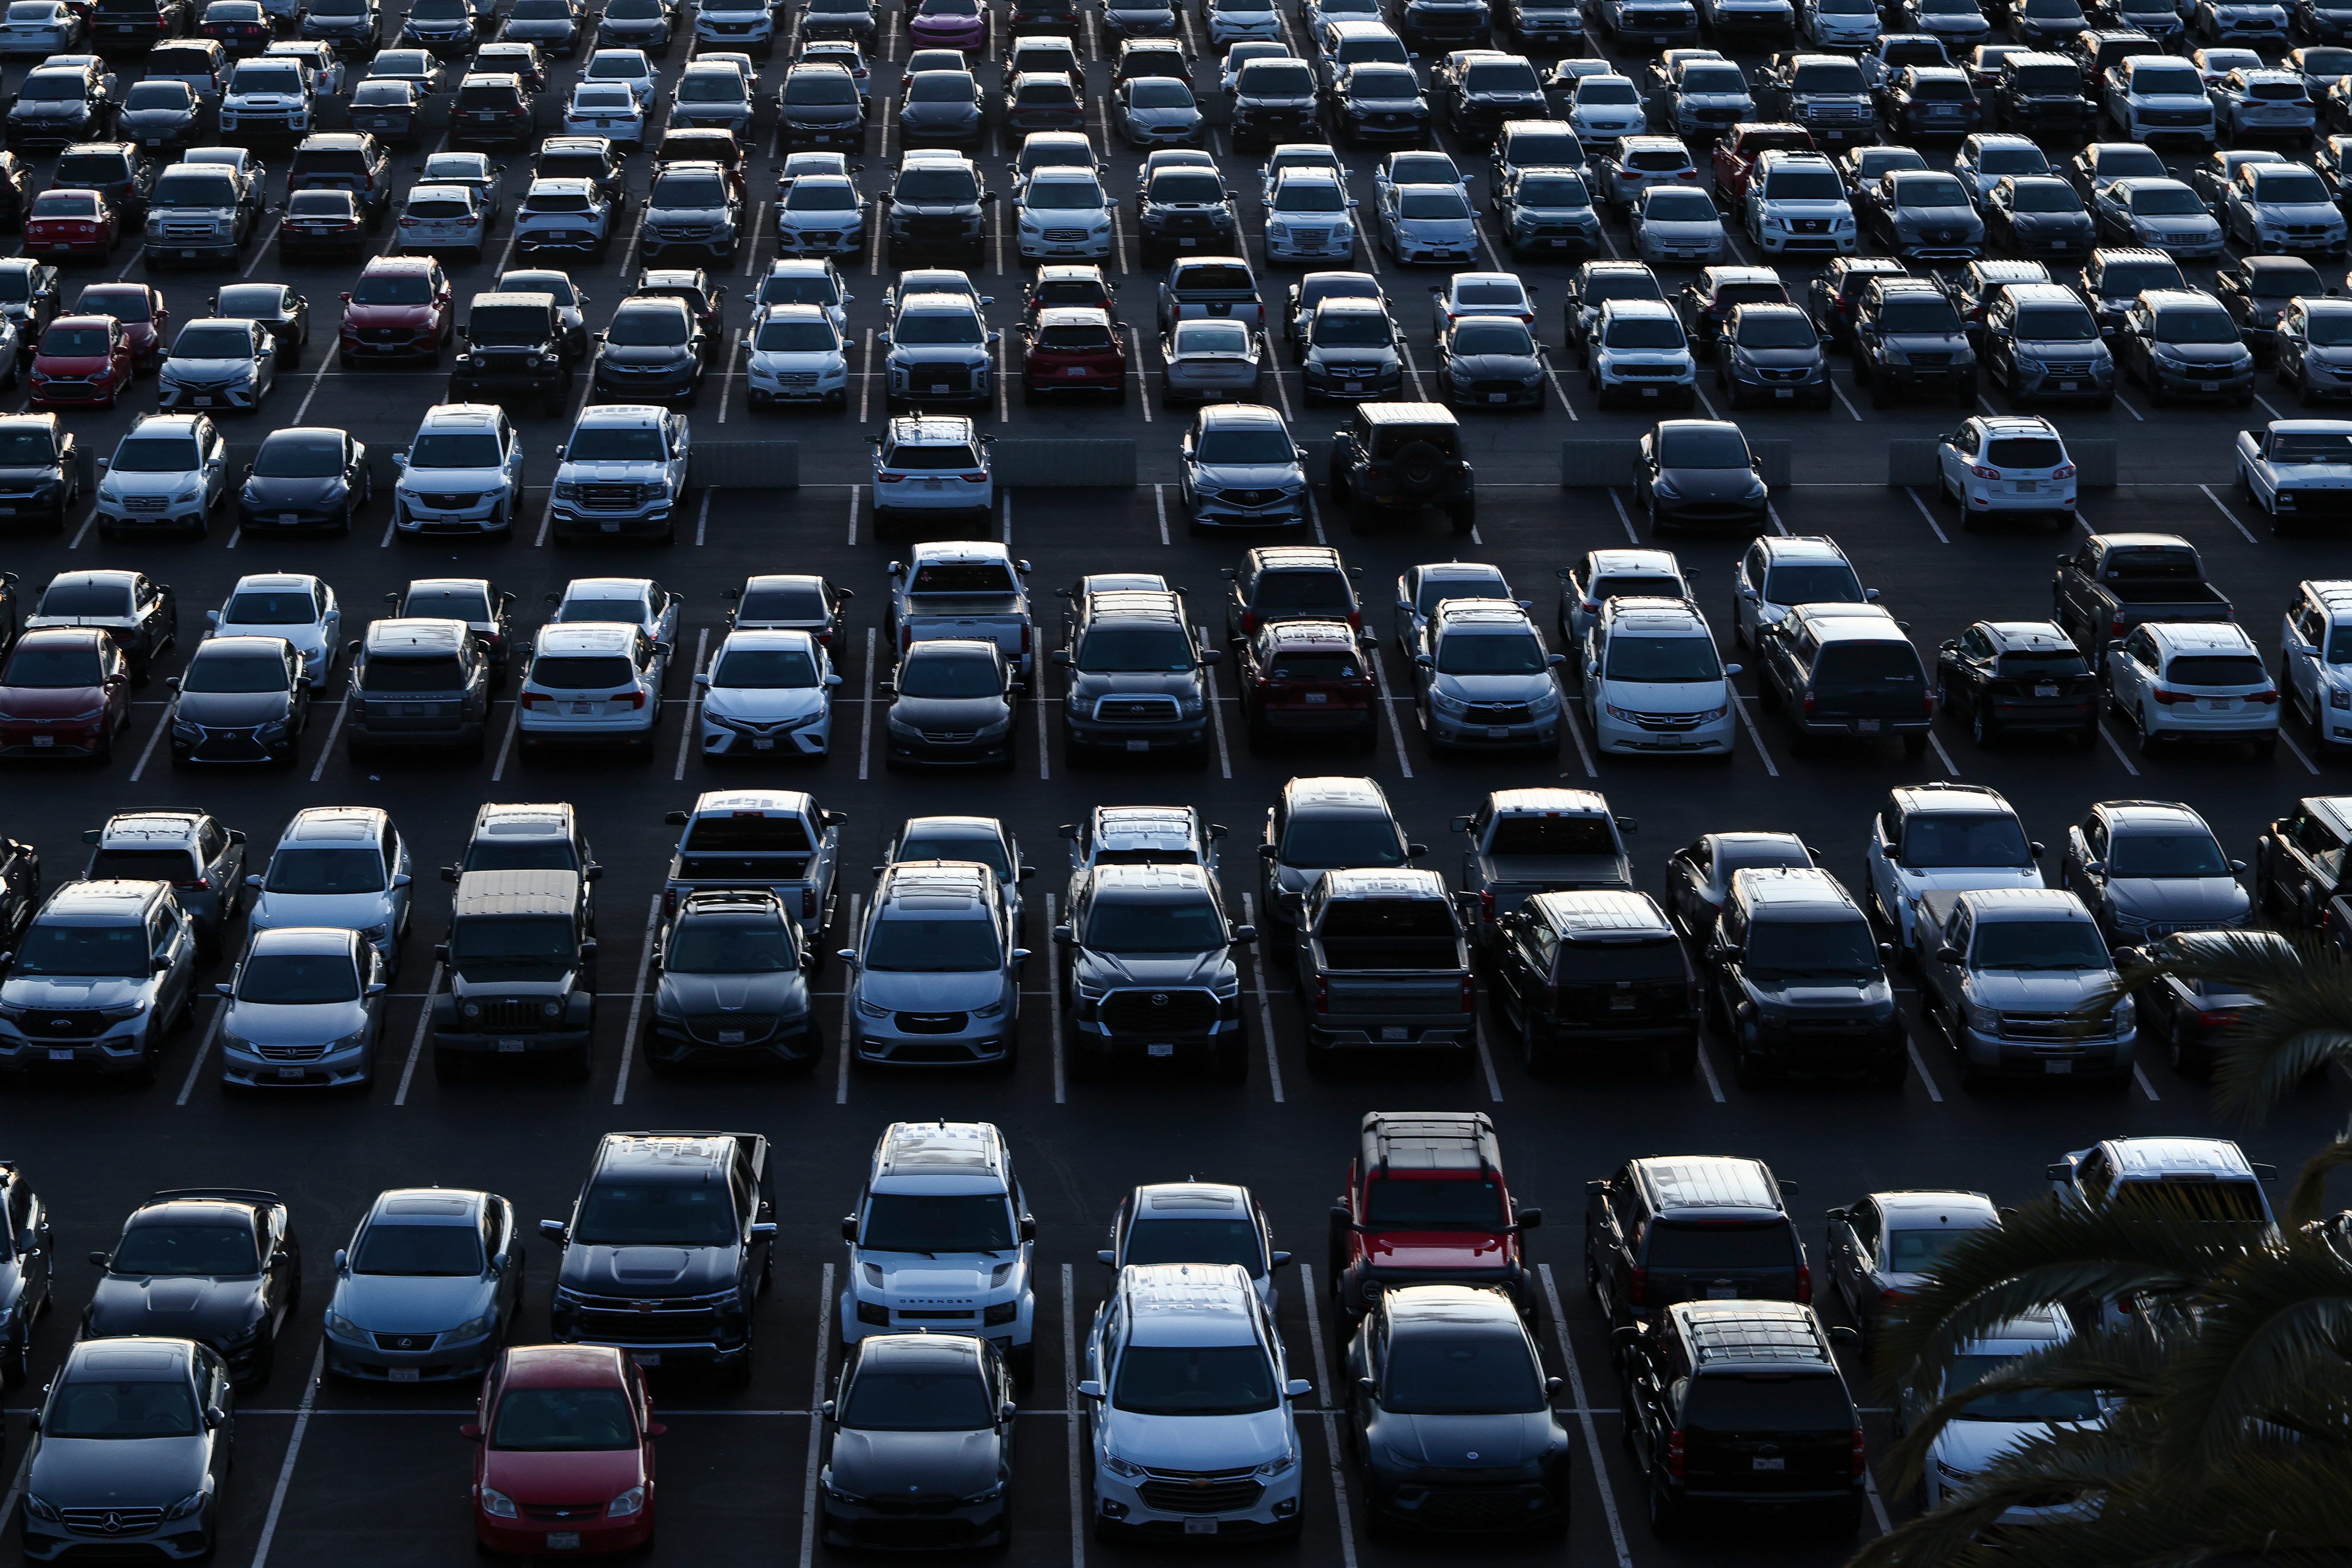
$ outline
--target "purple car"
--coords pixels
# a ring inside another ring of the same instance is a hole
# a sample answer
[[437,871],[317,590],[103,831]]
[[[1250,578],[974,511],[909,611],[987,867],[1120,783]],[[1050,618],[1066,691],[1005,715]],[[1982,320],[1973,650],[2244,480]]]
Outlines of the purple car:
[[923,0],[908,23],[911,47],[943,47],[984,54],[989,47],[989,24],[987,8],[976,0]]

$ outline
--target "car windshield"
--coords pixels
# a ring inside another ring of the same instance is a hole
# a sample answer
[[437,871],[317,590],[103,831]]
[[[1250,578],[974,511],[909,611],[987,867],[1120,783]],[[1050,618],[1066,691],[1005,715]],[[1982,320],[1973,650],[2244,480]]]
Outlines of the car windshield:
[[1547,652],[1540,639],[1525,629],[1499,631],[1447,631],[1438,638],[1435,665],[1439,674],[1460,676],[1509,676],[1540,674],[1549,668]]
[[1882,331],[1887,334],[1950,336],[1958,334],[1962,329],[1955,308],[1945,299],[1905,298],[1885,303],[1878,317]]
[[[2307,295],[2315,296],[2324,292],[2325,286],[2315,269],[2303,262],[2286,266],[2263,268],[2245,279],[2250,292],[2258,297],[2268,299],[2291,299]],[[2266,181],[2262,188],[2262,200],[2271,200],[2271,184]],[[2326,199],[2324,194],[2310,199],[2324,203]]]
[[[509,12],[509,19],[530,21],[558,20],[568,21],[572,19],[572,0],[516,0]],[[356,9],[361,0],[342,0]],[[323,8],[314,3],[311,8],[315,11]]]
[[1240,1415],[1276,1409],[1279,1402],[1272,1361],[1263,1348],[1254,1343],[1243,1345],[1197,1346],[1128,1346],[1119,1359],[1110,1397],[1115,1409],[1143,1415],[1181,1417]]
[[1046,350],[1115,352],[1119,346],[1108,326],[1099,323],[1056,323],[1044,326],[1035,333],[1035,346]]
[[2205,91],[2202,79],[2194,67],[2184,65],[2140,65],[2131,71],[2129,79],[2130,91],[2136,95],[2170,95],[2203,97]]
[[1833,563],[1781,564],[1773,566],[1767,574],[1762,597],[1772,604],[1866,603],[1866,595],[1852,567],[1843,562]]
[[1224,923],[1213,900],[1203,893],[1193,897],[1141,900],[1117,900],[1098,895],[1092,901],[1083,941],[1087,949],[1105,953],[1202,953],[1223,948],[1226,942]]
[[1173,353],[1179,357],[1196,354],[1249,356],[1255,340],[1249,329],[1239,322],[1222,321],[1186,321],[1178,322],[1173,338]]
[[454,922],[450,942],[450,967],[468,978],[491,977],[505,981],[559,981],[579,966],[579,947],[572,923],[563,918],[504,915],[467,916]]
[[[2040,1388],[1984,1395],[1968,1404],[1957,1413],[1959,1420],[2017,1423],[2090,1422],[2098,1419],[2102,1412],[2097,1395],[2084,1390]],[[1961,1353],[1951,1361],[1946,1373],[1944,1388],[1947,1394],[1961,1392],[2015,1368],[2014,1357]]]
[[283,894],[333,895],[382,892],[387,883],[382,852],[372,845],[363,847],[283,847],[273,857],[265,879],[265,891]]
[[348,952],[323,953],[266,953],[250,956],[237,969],[236,996],[241,1002],[268,1005],[304,1005],[348,1003],[360,999],[360,976]]
[[222,622],[232,625],[309,625],[318,619],[318,611],[310,591],[305,588],[270,590],[247,588],[234,595],[221,614]]
[[1766,201],[1842,201],[1846,197],[1843,183],[1834,172],[1815,168],[1776,172],[1769,177],[1764,193]]
[[1640,316],[1612,320],[1603,336],[1603,347],[1616,349],[1682,350],[1687,345],[1680,323],[1670,317]]
[[910,829],[900,842],[892,858],[898,861],[942,860],[971,862],[985,865],[997,874],[1001,883],[1013,875],[1003,841],[993,832],[973,833],[943,825],[931,829]]
[[1075,180],[1066,179],[1033,179],[1024,190],[1023,205],[1033,209],[1065,211],[1085,210],[1100,211],[1105,204],[1101,187],[1092,179]]
[[1195,107],[1196,101],[1189,86],[1177,80],[1146,79],[1137,83],[1131,93],[1131,101],[1134,107],[1147,109],[1184,109]]
[[646,200],[649,207],[707,209],[722,207],[726,202],[726,181],[717,174],[669,173],[658,175]]
[[1013,1217],[1008,1198],[1001,1193],[973,1193],[951,1194],[876,1193],[869,1196],[858,1247],[866,1250],[936,1256],[941,1254],[992,1254],[1008,1251],[1016,1246]]
[[[897,444],[887,449],[881,463],[887,470],[947,472],[976,470],[983,466],[971,445],[960,443],[926,442],[919,445]],[[1011,587],[992,584],[968,583],[961,587],[925,584],[917,591],[929,592],[1011,593]],[[920,576],[932,575],[929,570]]]
[[1219,1266],[1238,1265],[1254,1279],[1264,1278],[1265,1263],[1257,1226],[1246,1218],[1172,1217],[1135,1220],[1129,1228],[1122,1261],[1127,1267],[1167,1263]]
[[1938,176],[1904,180],[1895,184],[1895,202],[1901,207],[1938,209],[1969,206],[1966,190],[1956,178]]
[[296,218],[330,218],[357,219],[357,208],[353,197],[344,191],[297,191],[289,196],[286,216]]
[[47,428],[22,426],[0,426],[0,467],[48,467],[56,462],[55,437]]
[[2183,831],[2172,832],[2137,832],[2115,836],[2107,858],[2107,874],[2112,878],[2217,878],[2231,875],[2229,861],[2210,831]]
[[1808,319],[1797,312],[1774,311],[1741,317],[1735,336],[1736,344],[1743,348],[1810,350],[1818,347],[1818,339]]
[[350,1264],[353,1274],[397,1277],[433,1277],[472,1278],[483,1274],[485,1264],[478,1227],[472,1224],[421,1225],[379,1221],[369,1225],[362,1233]]
[[1472,320],[1456,329],[1452,351],[1458,355],[1498,355],[1532,358],[1537,349],[1528,328],[1517,321],[1484,321]]
[[236,205],[237,189],[233,180],[226,175],[184,169],[166,171],[158,181],[150,204],[156,208],[225,209]]
[[[1738,67],[1694,67],[1685,71],[1682,79],[1682,91],[1686,94],[1719,95],[1745,95],[1747,90],[1745,78]],[[1473,72],[1474,85],[1478,73]]]
[[781,102],[788,106],[840,106],[858,103],[860,96],[855,81],[846,73],[834,70],[815,71],[795,70],[789,75]]
[[633,309],[625,307],[616,313],[606,333],[606,343],[618,347],[684,347],[691,337],[691,323],[685,310],[669,308]]
[[1076,652],[1076,668],[1088,673],[1133,672],[1184,672],[1193,668],[1196,662],[1191,634],[1179,625],[1121,626],[1105,625],[1087,629],[1080,640]]
[[1264,98],[1305,98],[1314,96],[1313,77],[1302,63],[1285,61],[1270,61],[1246,66],[1237,79],[1237,92],[1243,96]]
[[1629,106],[1638,104],[1640,100],[1633,82],[1620,79],[1587,79],[1579,85],[1574,96],[1575,106]]
[[970,1366],[954,1370],[863,1370],[855,1377],[837,1420],[845,1430],[914,1432],[982,1431],[994,1426],[996,1413],[991,1408],[987,1382]]
[[1817,977],[1874,978],[1882,973],[1882,961],[1873,929],[1863,918],[1843,916],[1826,920],[1756,921],[1749,926],[1743,963],[1749,979],[1765,980]]
[[1004,955],[993,921],[974,916],[936,919],[893,910],[872,922],[860,964],[863,969],[887,973],[973,973],[993,972],[1003,968]]
[[[146,978],[152,969],[143,925],[137,922],[89,927],[38,921],[25,931],[11,968],[15,975],[75,978]],[[176,869],[186,869],[184,856]]]
[[2096,927],[2086,919],[2059,919],[1979,921],[1968,961],[1970,969],[1993,972],[2107,970],[2112,966],[2108,952]]
[[182,679],[180,689],[184,693],[251,694],[288,692],[292,682],[287,667],[278,658],[233,654],[208,657],[200,650]]
[[693,72],[681,79],[677,89],[677,100],[688,102],[742,102],[748,96],[741,76],[730,68],[719,70]]
[[1422,1177],[1400,1175],[1391,1170],[1366,1183],[1363,1223],[1366,1226],[1391,1231],[1468,1231],[1487,1235],[1498,1232],[1508,1224],[1500,1184],[1489,1176]]
[[2130,211],[2138,216],[2175,216],[2205,215],[2204,204],[2186,186],[2164,184],[2131,188],[2129,198]]
[[666,973],[731,974],[787,973],[798,969],[799,960],[788,923],[773,919],[758,920],[695,918],[678,922],[663,951],[662,966]]
[[125,437],[118,445],[108,468],[110,473],[192,473],[201,466],[195,440],[186,436],[133,436]]
[[629,1394],[619,1387],[509,1387],[499,1402],[488,1445],[495,1450],[528,1452],[568,1452],[635,1449],[639,1442]]
[[46,330],[40,341],[37,352],[39,356],[52,358],[100,358],[110,354],[112,339],[107,328],[97,326],[52,326]]
[[1467,220],[1471,216],[1467,197],[1458,186],[1408,187],[1398,198],[1401,217],[1411,220]]
[[579,213],[590,210],[591,201],[587,192],[535,189],[529,193],[523,205],[525,211],[535,212]]
[[1399,1415],[1466,1415],[1537,1413],[1548,1405],[1541,1370],[1529,1351],[1523,1332],[1499,1329],[1474,1335],[1394,1332],[1380,1381],[1379,1403],[1385,1412]]
[[1900,858],[1903,866],[1914,869],[2000,867],[2025,868],[2033,864],[2032,849],[2017,817],[2004,813],[1973,814],[1930,812],[1914,816],[1904,828]]
[[2157,315],[2154,326],[2155,341],[2166,344],[2200,345],[2238,344],[2241,341],[2239,331],[2230,317],[2222,310],[2202,307],[2163,310]]
[[2186,284],[2177,264],[2168,260],[2151,261],[2111,262],[2103,270],[2098,290],[2102,297],[2109,299],[2128,299],[2145,291],[2183,289]]
[[2272,462],[2279,464],[2352,464],[2352,432],[2280,431],[2270,437],[2269,454]]
[[111,1273],[152,1277],[209,1278],[249,1276],[260,1271],[255,1235],[250,1226],[166,1224],[135,1226],[124,1231],[110,1263]]
[[433,281],[419,269],[362,274],[353,289],[352,302],[364,305],[425,305],[434,301]]
[[980,345],[987,340],[984,327],[977,315],[968,310],[902,312],[893,330],[893,345],[920,346]]
[[[1826,61],[1814,59],[1798,67],[1791,79],[1790,89],[1799,96],[1822,95],[1861,96],[1867,89],[1858,66],[1847,60]],[[1629,85],[1624,101],[1633,101]]]
[[47,1440],[191,1437],[202,1432],[193,1392],[184,1380],[114,1382],[95,1378],[74,1378],[58,1386],[39,1424]]
[[1734,426],[1710,426],[1702,427],[1670,426],[1659,432],[1657,438],[1659,464],[1666,469],[1744,469],[1751,467],[1752,458],[1743,434]]
[[420,434],[412,448],[408,467],[413,470],[495,469],[501,466],[498,437],[487,432],[461,432],[436,431]]
[[1398,868],[1405,864],[1407,847],[1394,821],[1383,816],[1295,816],[1283,837],[1279,863],[1301,870]]
[[247,62],[239,65],[233,73],[229,87],[231,93],[247,93],[299,95],[302,90],[302,76],[298,67]]
[[87,95],[88,84],[78,71],[37,71],[26,78],[18,91],[18,98],[36,101],[84,100]]
[[916,74],[908,82],[906,96],[909,102],[941,102],[971,103],[977,97],[977,88],[972,79],[964,72],[933,71]]
[[[968,205],[977,200],[981,189],[974,171],[963,165],[925,165],[905,169],[893,189],[893,200],[899,205]],[[820,296],[782,296],[810,302],[831,303],[833,296],[829,291]],[[762,287],[762,300],[776,298],[766,291],[782,279],[772,277]]]
[[1842,1435],[1856,1427],[1858,1418],[1843,1381],[1832,1372],[1830,1375],[1788,1373],[1716,1373],[1696,1378],[1685,1400],[1685,1426],[1695,1433],[1706,1433],[1711,1449],[1718,1434]]
[[1582,180],[1572,174],[1547,174],[1522,178],[1516,189],[1516,197],[1520,205],[1539,209],[1587,208],[1591,205],[1590,196]]
[[1369,311],[1325,311],[1318,315],[1309,333],[1313,343],[1321,346],[1348,346],[1386,347],[1392,343],[1392,334],[1386,315]]
[[982,654],[917,648],[903,660],[897,680],[898,694],[903,698],[931,700],[985,699],[1003,696],[1005,687],[1004,672],[996,659]]
[[1346,210],[1348,197],[1337,184],[1318,180],[1284,181],[1276,189],[1272,205],[1277,211],[1285,213],[1338,213]]
[[769,690],[815,688],[820,681],[814,658],[803,649],[753,647],[725,650],[712,677],[713,688]]
[[1670,637],[1641,636],[1620,632],[1608,639],[1604,672],[1606,679],[1636,683],[1697,683],[1720,680],[1723,668],[1711,638],[1704,636]]
[[738,1240],[737,1222],[730,1184],[720,1181],[645,1183],[599,1181],[584,1196],[569,1238],[575,1245],[614,1247],[729,1247]]
[[1914,79],[1910,91],[1912,99],[1920,101],[1973,100],[1976,89],[1969,80],[1942,77],[1921,77]]
[[361,689],[371,693],[388,694],[462,691],[468,682],[465,669],[454,656],[419,658],[391,658],[378,656],[366,659]]
[[2038,342],[2082,342],[2095,340],[2100,334],[2088,310],[2076,304],[2036,307],[2018,310],[2013,331],[2019,340]]
[[1997,468],[2048,469],[2059,467],[2066,459],[2063,444],[2053,437],[2011,437],[1994,439],[1987,444],[1985,454],[1987,462]]

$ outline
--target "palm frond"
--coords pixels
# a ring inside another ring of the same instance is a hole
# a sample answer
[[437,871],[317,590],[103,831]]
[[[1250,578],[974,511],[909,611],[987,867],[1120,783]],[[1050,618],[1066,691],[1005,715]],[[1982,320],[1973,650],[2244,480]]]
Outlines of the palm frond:
[[2159,1396],[2168,1380],[2169,1356],[2157,1336],[2137,1321],[2118,1327],[2103,1327],[2020,1357],[1996,1374],[1938,1398],[1916,1415],[1883,1459],[1882,1469],[1895,1489],[1908,1488],[1920,1479],[1937,1435],[1971,1403],[2003,1394],[2052,1391],[2105,1394],[2126,1401],[2151,1401]]
[[2165,976],[2221,983],[2256,998],[2258,1005],[2242,1013],[2218,1038],[2215,1102],[2228,1115],[2255,1124],[2309,1072],[2335,1061],[2352,1062],[2352,953],[2305,935],[2280,938],[2265,932],[2231,931],[2177,933],[2144,949],[2120,953],[2118,984],[2100,999],[2099,1012],[2110,1009],[2124,996]]
[[2287,1199],[2284,1225],[2301,1226],[2328,1216],[2326,1189],[2329,1177],[2334,1171],[2352,1164],[2352,1125],[2309,1157],[2302,1166]]
[[2299,1429],[2331,1433],[2336,1446],[2352,1440],[2352,1265],[2315,1238],[2299,1234],[2237,1260],[2205,1289],[2193,1332],[2180,1336],[2170,1363],[2171,1378],[2159,1401],[2166,1439],[2161,1458],[2165,1467],[2184,1472],[2209,1469],[2245,1446],[2250,1427],[2276,1413],[2286,1413]]

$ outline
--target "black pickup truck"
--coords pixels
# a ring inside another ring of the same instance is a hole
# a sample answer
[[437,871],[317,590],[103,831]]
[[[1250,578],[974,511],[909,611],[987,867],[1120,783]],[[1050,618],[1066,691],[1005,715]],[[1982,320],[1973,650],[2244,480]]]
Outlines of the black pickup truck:
[[2107,646],[2141,624],[2151,622],[2215,622],[2233,619],[2231,601],[2207,580],[2196,548],[2179,535],[2130,532],[2090,535],[2058,559],[2053,584],[2053,620],[2096,666]]

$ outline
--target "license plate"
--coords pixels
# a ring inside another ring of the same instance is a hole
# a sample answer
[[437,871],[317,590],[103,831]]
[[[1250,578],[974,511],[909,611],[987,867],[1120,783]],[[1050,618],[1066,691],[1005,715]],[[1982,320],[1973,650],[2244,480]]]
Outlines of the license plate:
[[2053,241],[2049,248],[2054,251],[2063,251],[2069,248],[2068,241]]
[[214,400],[211,395],[198,395],[193,400],[196,406],[206,407],[213,405]]
[[631,1356],[640,1367],[657,1366],[662,1363],[660,1352],[633,1352]]
[[2068,392],[2079,390],[2080,382],[2070,380],[2059,382],[2060,390]]
[[570,710],[573,715],[588,715],[593,710],[592,703],[573,703],[569,705]]
[[1566,248],[1570,242],[1564,238],[1555,238],[1549,241],[1549,247],[1555,248]]
[[1756,1471],[1769,1471],[1773,1472],[1785,1471],[1786,1462],[1785,1457],[1765,1458],[1758,1457],[1751,1458],[1752,1468]]
[[520,1039],[499,1039],[497,1047],[501,1054],[521,1054],[526,1048],[526,1042]]
[[1195,247],[1198,243],[1197,237],[1180,237],[1180,247]]
[[2035,493],[2038,489],[2038,481],[2032,480],[2020,480],[2015,482],[2016,493]]
[[404,1367],[389,1368],[388,1376],[390,1381],[397,1383],[415,1383],[420,1381],[420,1370],[416,1368]]
[[282,512],[278,515],[278,521],[282,525],[295,525],[299,521],[298,514],[291,512]]
[[1654,397],[1659,395],[1659,388],[1653,386],[1645,386],[1641,389],[1643,396],[1648,397]]
[[1507,738],[1509,732],[1507,727],[1499,726],[1488,726],[1486,731],[1487,738],[1498,740]]
[[1148,1043],[1146,1048],[1148,1057],[1158,1058],[1172,1057],[1175,1048],[1172,1043],[1161,1042]]
[[1307,692],[1302,695],[1304,702],[1309,705],[1320,705],[1327,704],[1328,700],[1328,693],[1319,692]]
[[1380,1037],[1384,1041],[1403,1042],[1408,1037],[1408,1029],[1401,1026],[1386,1026],[1380,1029]]
[[767,751],[773,749],[774,742],[772,738],[759,737],[753,739],[753,749],[760,751]]
[[2055,682],[2041,682],[2034,685],[2033,695],[2042,698],[2052,698],[2059,695],[2059,688]]
[[76,1054],[69,1048],[49,1048],[47,1054],[49,1060],[71,1062]]
[[1486,396],[1489,404],[1499,404],[1506,403],[1508,399],[1508,395],[1504,393],[1489,393]]
[[944,481],[935,479],[924,480],[924,489],[928,491],[939,491],[944,488]]
[[1788,387],[1774,388],[1775,398],[1793,398],[1795,389]]
[[1066,377],[1078,378],[1083,377],[1088,374],[1086,367],[1078,366],[1065,367],[1061,374]]
[[2234,700],[2228,699],[2208,699],[2204,704],[2208,710],[2223,711],[2230,710],[2234,706]]
[[2200,384],[2201,391],[2210,392],[2217,392],[2220,388],[2220,383],[2216,381],[2204,381]]
[[943,395],[949,393],[950,389],[945,384],[932,384],[929,388],[932,395]]
[[[581,1538],[578,1531],[551,1531],[545,1538],[546,1548],[551,1551],[576,1550],[580,1549]],[[640,1357],[641,1363],[646,1358]]]
[[1350,381],[1342,383],[1342,390],[1352,393],[1357,393],[1364,390],[1364,384],[1357,381]]
[[737,1044],[743,1043],[746,1037],[745,1030],[721,1030],[719,1035],[719,1042],[722,1044]]
[[1707,1288],[1705,1299],[1713,1300],[1734,1300],[1738,1298],[1738,1291],[1736,1286],[1723,1285],[1714,1285]]
[[1856,726],[1858,731],[1862,733],[1878,733],[1881,729],[1881,721],[1876,719],[1864,719],[1857,721]]
[[1148,752],[1150,748],[1150,742],[1143,740],[1128,740],[1125,744],[1125,749],[1131,752]]
[[618,521],[607,521],[600,522],[600,531],[608,533],[617,533],[621,528]]
[[53,746],[55,742],[55,737],[50,735],[37,735],[33,738],[33,745],[37,748],[45,748]]
[[1213,1517],[1188,1517],[1184,1520],[1184,1533],[1188,1535],[1216,1535],[1218,1529],[1218,1521]]
[[1610,998],[1611,1011],[1631,1011],[1634,1009],[1635,998],[1629,995],[1620,995]]
[[282,1079],[300,1079],[304,1075],[304,1069],[295,1066],[282,1066],[278,1068],[278,1077]]
[[179,252],[180,258],[194,258],[196,254],[195,250],[189,248],[182,248]]
[[2044,1062],[2045,1074],[2053,1075],[2067,1075],[2072,1073],[2074,1063],[2071,1059],[2049,1059]]

